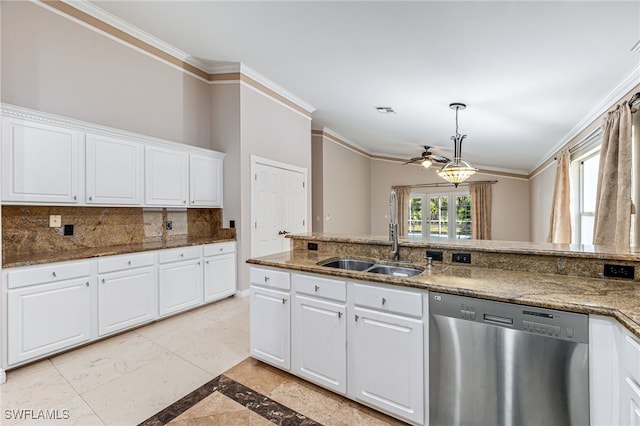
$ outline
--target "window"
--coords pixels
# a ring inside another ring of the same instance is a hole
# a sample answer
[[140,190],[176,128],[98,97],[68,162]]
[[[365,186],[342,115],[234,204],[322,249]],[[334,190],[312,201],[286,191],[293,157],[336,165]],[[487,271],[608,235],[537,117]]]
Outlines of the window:
[[579,192],[578,199],[577,223],[578,228],[576,234],[579,239],[578,244],[593,244],[593,238],[594,214],[595,208],[598,172],[599,166],[599,150],[589,154],[578,161],[579,175],[579,183],[578,188]]
[[410,194],[408,234],[411,237],[421,237],[435,239],[442,238],[471,239],[471,201],[468,193],[454,192],[450,193],[418,194]]

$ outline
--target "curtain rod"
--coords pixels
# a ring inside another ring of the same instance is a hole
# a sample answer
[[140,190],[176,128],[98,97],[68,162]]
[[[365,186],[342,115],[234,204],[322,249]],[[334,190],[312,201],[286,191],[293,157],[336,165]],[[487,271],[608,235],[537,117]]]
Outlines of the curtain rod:
[[[451,187],[456,185],[449,183],[431,183],[429,184],[403,185],[394,185],[390,188],[395,189],[401,187],[417,188],[434,187]],[[494,184],[498,182],[497,180],[492,180],[490,181],[478,181],[464,182],[459,184],[458,186],[467,186],[473,183],[485,183]]]

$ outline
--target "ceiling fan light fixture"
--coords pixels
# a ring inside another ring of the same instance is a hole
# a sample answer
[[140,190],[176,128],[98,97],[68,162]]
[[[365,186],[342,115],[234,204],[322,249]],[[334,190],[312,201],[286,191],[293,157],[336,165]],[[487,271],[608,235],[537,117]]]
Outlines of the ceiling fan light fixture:
[[442,167],[437,173],[440,177],[449,182],[454,184],[456,187],[463,182],[476,173],[478,169],[473,167],[470,163],[462,160],[461,148],[462,142],[466,136],[458,133],[458,111],[466,108],[466,105],[462,103],[452,103],[448,106],[456,111],[456,134],[450,138],[454,141],[454,159]]
[[421,164],[423,168],[427,169],[432,165],[432,161],[429,159],[427,158],[423,160]]

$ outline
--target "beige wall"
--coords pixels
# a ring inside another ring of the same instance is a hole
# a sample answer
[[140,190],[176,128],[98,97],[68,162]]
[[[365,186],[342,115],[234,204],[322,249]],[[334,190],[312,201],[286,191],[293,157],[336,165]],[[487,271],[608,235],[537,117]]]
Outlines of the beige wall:
[[[477,174],[471,180],[499,180],[492,188],[492,240],[502,240],[529,241],[529,185],[528,180],[483,174]],[[388,161],[373,159],[371,163],[371,233],[375,235],[386,235],[388,231],[388,223],[389,217],[388,202],[391,185],[406,185],[444,182],[436,173],[437,167],[432,167],[426,170],[419,166],[402,164]],[[454,187],[442,187],[430,189],[437,192],[453,191]],[[463,186],[460,190],[467,190]]]
[[323,144],[324,138],[320,135],[312,135],[312,172],[311,176],[312,184],[312,232],[324,232],[324,219],[323,198],[324,194],[323,175]]
[[[367,157],[344,147],[323,136],[320,141],[315,140],[314,145],[322,144],[322,163],[322,183],[321,212],[314,211],[314,229],[320,215],[321,230],[326,233],[369,234],[371,230],[371,216],[370,212],[371,200],[370,171],[371,160]],[[318,202],[316,194],[313,202]]]
[[210,100],[208,84],[153,58],[67,19],[31,2],[6,2],[2,3],[1,24],[1,98],[2,102],[147,135],[207,148],[210,148]]
[[552,164],[530,180],[530,195],[531,215],[530,228],[531,240],[534,242],[546,242],[547,240],[553,193],[555,183],[556,167]]

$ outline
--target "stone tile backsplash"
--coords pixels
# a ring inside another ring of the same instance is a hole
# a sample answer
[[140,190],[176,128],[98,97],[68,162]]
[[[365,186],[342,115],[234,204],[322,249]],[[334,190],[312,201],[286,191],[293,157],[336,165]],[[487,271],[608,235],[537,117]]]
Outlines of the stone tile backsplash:
[[[3,258],[8,254],[12,255],[54,252],[58,251],[134,244],[183,238],[194,238],[218,236],[222,238],[235,238],[235,230],[222,229],[222,209],[197,209],[177,210],[157,208],[146,209],[139,207],[83,207],[61,206],[20,206],[4,205],[2,209],[2,240]],[[49,227],[49,215],[62,215],[62,227]],[[74,234],[70,236],[63,236],[64,224],[74,224]],[[164,225],[168,221],[172,221],[172,229],[168,231]]]

